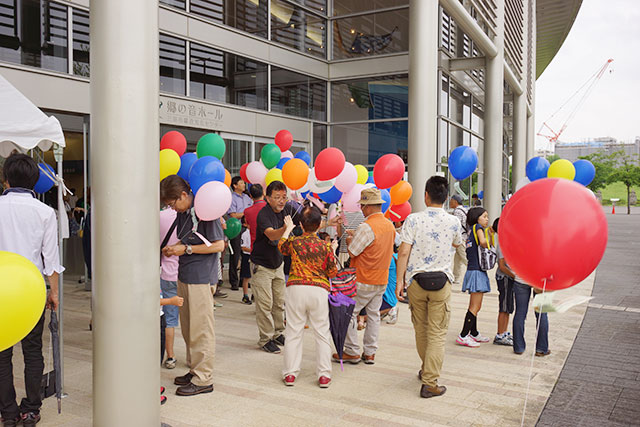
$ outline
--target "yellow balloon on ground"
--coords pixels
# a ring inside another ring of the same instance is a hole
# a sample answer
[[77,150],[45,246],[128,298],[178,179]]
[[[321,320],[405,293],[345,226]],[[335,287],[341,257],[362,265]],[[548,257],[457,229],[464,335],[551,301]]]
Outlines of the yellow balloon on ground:
[[160,180],[161,180],[170,175],[177,174],[180,168],[181,162],[180,157],[174,150],[170,149],[165,149],[160,151],[159,160],[160,158]]
[[0,351],[4,351],[21,341],[35,326],[42,315],[46,300],[46,288],[42,274],[34,264],[23,256],[10,252],[0,251]]
[[564,159],[560,159],[553,162],[548,169],[547,178],[562,178],[572,180],[575,178],[575,168],[573,164],[568,160]]
[[366,184],[367,180],[368,180],[369,176],[368,170],[362,165],[359,164],[354,166],[357,172],[357,184]]
[[279,181],[283,182],[282,172],[281,170],[277,168],[272,168],[274,169],[269,170],[265,178],[265,182],[267,186],[271,184],[271,183],[275,181]]

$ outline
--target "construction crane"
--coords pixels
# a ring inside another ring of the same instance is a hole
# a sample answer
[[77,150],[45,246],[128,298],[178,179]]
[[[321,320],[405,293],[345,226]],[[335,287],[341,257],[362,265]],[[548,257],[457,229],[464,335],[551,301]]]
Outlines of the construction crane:
[[[602,66],[581,86],[546,120],[543,123],[538,131],[537,135],[546,138],[552,146],[556,143],[587,99],[592,92],[594,88],[613,61],[613,59],[608,59],[603,66]],[[553,129],[549,123],[552,119],[567,107],[568,103],[577,98],[577,104],[570,110],[568,115],[557,131]]]

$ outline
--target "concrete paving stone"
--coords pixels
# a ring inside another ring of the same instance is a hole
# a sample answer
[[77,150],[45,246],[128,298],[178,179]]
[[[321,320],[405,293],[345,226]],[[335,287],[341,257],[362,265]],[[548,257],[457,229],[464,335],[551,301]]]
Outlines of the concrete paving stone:
[[613,422],[625,424],[630,425],[640,425],[640,412],[629,408],[616,407],[611,413],[608,419]]
[[614,385],[623,387],[623,388],[627,389],[631,389],[640,390],[640,381],[636,380],[637,379],[616,378]]

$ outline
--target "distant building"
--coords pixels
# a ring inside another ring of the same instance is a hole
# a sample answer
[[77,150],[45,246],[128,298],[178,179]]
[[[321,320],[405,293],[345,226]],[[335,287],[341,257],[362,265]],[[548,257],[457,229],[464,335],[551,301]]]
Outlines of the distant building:
[[607,155],[618,151],[623,151],[629,155],[640,155],[640,137],[636,137],[634,143],[628,143],[618,142],[615,138],[609,137],[604,137],[600,138],[596,138],[590,141],[570,143],[558,143],[555,147],[555,154],[564,159],[575,161],[580,157],[599,152],[603,152]]
[[553,156],[555,153],[553,149],[539,149],[537,150],[536,151],[536,157],[545,157]]

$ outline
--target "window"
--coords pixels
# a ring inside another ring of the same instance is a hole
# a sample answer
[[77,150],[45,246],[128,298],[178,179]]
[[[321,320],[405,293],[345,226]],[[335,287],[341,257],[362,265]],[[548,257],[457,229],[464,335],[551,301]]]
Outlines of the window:
[[340,148],[351,163],[372,166],[382,155],[390,153],[397,154],[407,163],[408,158],[407,154],[408,146],[408,121],[391,121],[389,122],[376,122],[359,124],[339,125],[331,125],[331,146]]
[[314,123],[313,126],[313,153],[310,153],[314,159],[318,154],[318,153],[327,147],[327,125]]
[[225,139],[226,147],[226,151],[222,161],[225,166],[230,173],[232,177],[238,175],[241,167],[245,163],[249,162],[250,148],[251,143],[249,141],[239,140]]
[[300,4],[308,8],[312,9],[325,15],[326,15],[327,9],[327,0],[293,0],[293,2]]
[[67,11],[67,6],[45,0],[0,0],[0,60],[56,71],[67,72],[68,68]]
[[262,38],[268,38],[268,20],[267,22],[268,7],[267,0],[190,0],[190,12],[221,24],[230,26]]
[[322,80],[311,77],[298,73],[272,66],[271,85],[271,107],[272,111],[315,120],[326,121],[326,82]]
[[186,3],[185,5],[185,0],[160,0],[159,2],[162,4],[182,9],[185,9]]
[[333,20],[333,59],[357,58],[375,55],[402,52],[407,52],[409,47],[409,8],[344,18]]
[[160,91],[173,93],[181,95],[185,95],[186,91],[186,42],[180,39],[162,34],[160,34],[159,47],[160,57],[159,55],[160,71]]
[[90,73],[90,67],[89,63],[90,59],[90,43],[89,20],[89,12],[78,9],[73,9],[73,74],[82,76],[89,77]]
[[356,121],[378,119],[401,118],[408,117],[408,77],[404,76],[392,76],[345,81],[332,83],[332,121]]
[[267,110],[268,73],[266,64],[213,48],[191,43],[190,54],[190,96],[258,109]]
[[278,42],[295,49],[318,57],[325,58],[326,34],[326,20],[319,16],[291,3],[286,2],[282,0],[271,0],[271,40]]

